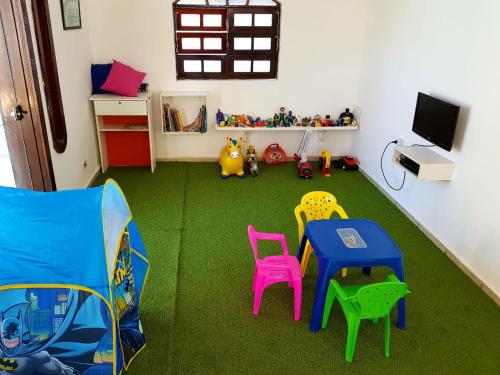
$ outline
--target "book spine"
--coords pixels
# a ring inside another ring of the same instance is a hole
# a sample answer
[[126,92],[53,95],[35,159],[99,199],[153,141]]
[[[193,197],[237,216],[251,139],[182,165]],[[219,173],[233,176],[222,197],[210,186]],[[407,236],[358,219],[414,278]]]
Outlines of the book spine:
[[182,118],[179,111],[177,111],[177,113],[176,113],[178,118],[179,128],[181,132],[185,129],[182,128],[184,128],[182,120]]
[[168,110],[169,126],[169,127],[168,131],[170,132],[174,131],[174,125],[172,113],[172,110],[169,106]]

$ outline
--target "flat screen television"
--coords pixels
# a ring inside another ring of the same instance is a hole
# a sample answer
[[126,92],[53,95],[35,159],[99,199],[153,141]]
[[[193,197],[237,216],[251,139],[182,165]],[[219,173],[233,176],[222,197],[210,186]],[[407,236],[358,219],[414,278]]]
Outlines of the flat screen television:
[[460,107],[455,105],[419,92],[418,95],[412,130],[414,132],[430,142],[450,152],[452,146],[454,137],[459,114]]

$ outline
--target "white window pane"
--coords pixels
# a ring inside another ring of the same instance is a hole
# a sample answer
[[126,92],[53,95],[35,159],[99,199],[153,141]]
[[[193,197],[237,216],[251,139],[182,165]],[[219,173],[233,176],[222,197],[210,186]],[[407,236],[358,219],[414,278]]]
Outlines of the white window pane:
[[187,50],[200,50],[201,48],[201,39],[199,38],[182,38],[182,49]]
[[266,27],[271,27],[272,25],[272,14],[255,14],[255,26]]
[[251,38],[234,38],[234,50],[251,50]]
[[203,15],[203,26],[206,27],[221,27],[222,25],[222,15],[218,14],[207,14]]
[[207,50],[222,50],[222,39],[220,38],[205,38],[204,41],[204,49]]
[[276,6],[276,4],[271,0],[250,0],[249,5],[252,6]]
[[261,72],[266,73],[270,72],[270,66],[271,68],[270,62],[269,60],[265,61],[259,61],[261,60],[257,61],[254,61],[253,64],[253,72]]
[[246,0],[229,0],[229,5],[234,6],[241,6],[246,4]]
[[226,0],[209,0],[209,5],[214,6],[222,6],[226,5]]
[[221,68],[222,66],[221,61],[215,60],[204,60],[204,72],[209,73],[219,73],[221,72]]
[[254,38],[254,49],[257,50],[270,50],[271,48],[271,38]]
[[235,14],[234,17],[234,26],[239,27],[243,27],[252,26],[252,14]]
[[234,72],[251,72],[251,61],[247,60],[235,60],[234,63]]
[[200,21],[200,15],[198,14],[181,14],[181,26],[188,27],[197,27],[201,26]]
[[178,4],[181,5],[205,5],[205,0],[180,0]]
[[202,69],[201,60],[185,60],[184,63],[184,72],[188,73],[191,72],[195,73],[196,72],[202,72]]

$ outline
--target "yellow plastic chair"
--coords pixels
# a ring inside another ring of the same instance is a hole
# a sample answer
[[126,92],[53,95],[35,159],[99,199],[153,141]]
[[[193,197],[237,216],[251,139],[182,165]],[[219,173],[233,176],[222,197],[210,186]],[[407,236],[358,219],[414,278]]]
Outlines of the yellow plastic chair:
[[[333,214],[336,213],[343,219],[348,219],[347,214],[341,206],[337,204],[337,200],[331,193],[320,191],[314,191],[306,194],[302,197],[301,202],[294,210],[295,215],[298,225],[298,238],[300,244],[304,231],[304,225],[302,215],[304,212],[307,222],[314,220],[321,220],[330,219]],[[302,257],[301,266],[302,277],[304,277],[310,256],[313,250],[308,240]],[[347,276],[347,268],[342,268],[342,277]]]

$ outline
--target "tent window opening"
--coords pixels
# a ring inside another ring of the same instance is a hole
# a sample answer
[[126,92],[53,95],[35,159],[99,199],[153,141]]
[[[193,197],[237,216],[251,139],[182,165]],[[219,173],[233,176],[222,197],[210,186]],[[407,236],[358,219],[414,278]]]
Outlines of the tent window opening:
[[280,16],[281,4],[275,0],[176,0],[173,4],[177,79],[277,79],[279,44]]

